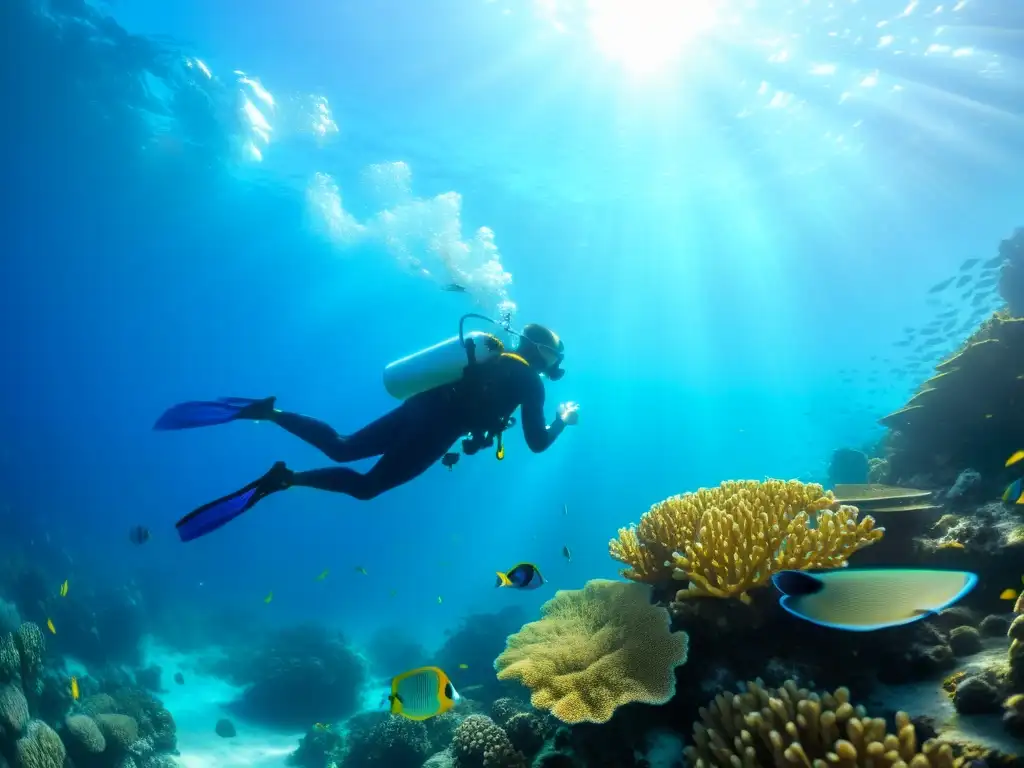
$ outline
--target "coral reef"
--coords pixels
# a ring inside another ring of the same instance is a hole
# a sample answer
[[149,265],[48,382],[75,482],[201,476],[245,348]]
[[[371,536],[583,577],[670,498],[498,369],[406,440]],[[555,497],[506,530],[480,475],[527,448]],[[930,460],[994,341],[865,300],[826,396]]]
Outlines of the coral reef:
[[245,691],[229,707],[240,716],[265,724],[288,728],[305,727],[314,722],[333,722],[344,718],[356,710],[359,691],[365,679],[365,672],[361,658],[342,637],[322,627],[307,625],[280,631],[258,646],[234,653],[231,657],[217,662],[213,670],[237,685],[246,685]]
[[1002,240],[999,246],[999,255],[1004,259],[999,280],[999,293],[1007,305],[1009,313],[1014,317],[1024,316],[1024,229],[1016,228],[1009,239]]
[[475,614],[465,617],[455,629],[449,633],[441,648],[433,655],[434,663],[445,670],[458,670],[457,690],[464,693],[468,688],[472,693],[472,698],[482,701],[491,701],[511,694],[518,689],[514,684],[500,681],[494,676],[493,661],[505,647],[507,637],[516,632],[528,619],[527,613],[519,606],[510,606],[496,612]]
[[519,680],[532,691],[531,702],[538,709],[548,709],[563,722],[606,722],[618,707],[629,702],[664,703],[675,693],[675,668],[687,660],[687,635],[670,631],[667,613],[650,602],[650,589],[644,585],[600,580],[588,582],[582,590],[560,591],[541,608],[542,619],[527,625],[508,638],[506,650],[493,662],[499,678]]
[[[999,311],[980,326],[956,353],[936,366],[936,375],[925,381],[904,407],[880,420],[890,431],[885,442],[890,468],[891,481],[931,487],[952,486],[964,468],[973,467],[982,472],[977,493],[992,494],[1010,476],[1003,468],[1005,458],[1021,447],[1019,438],[1024,430],[1024,412],[1016,405],[1024,394],[1023,370],[1020,361],[1024,352],[1024,320]],[[1000,468],[993,473],[988,468]]]
[[833,496],[819,485],[790,481],[769,480],[765,481],[728,481],[717,487],[673,497],[653,506],[641,519],[639,526],[619,530],[619,538],[610,542],[610,555],[629,566],[620,573],[630,580],[663,585],[671,578],[687,581],[687,589],[678,591],[677,601],[692,597],[735,597],[747,603],[749,590],[767,584],[773,572],[784,569],[832,568],[842,566],[854,552],[882,538],[883,530],[877,528],[869,515],[859,521],[856,507],[837,505]]
[[828,765],[861,766],[891,766],[905,764],[915,768],[952,768],[959,763],[950,745],[931,741],[918,745],[915,729],[906,713],[896,713],[897,734],[887,733],[885,720],[868,718],[864,708],[852,706],[848,689],[840,688],[831,694],[814,694],[790,681],[778,689],[765,689],[761,680],[747,683],[746,690],[734,695],[720,693],[707,709],[700,709],[700,722],[694,725],[694,746],[685,749],[688,763],[693,768],[713,768],[730,765],[748,768],[794,765],[823,767]]

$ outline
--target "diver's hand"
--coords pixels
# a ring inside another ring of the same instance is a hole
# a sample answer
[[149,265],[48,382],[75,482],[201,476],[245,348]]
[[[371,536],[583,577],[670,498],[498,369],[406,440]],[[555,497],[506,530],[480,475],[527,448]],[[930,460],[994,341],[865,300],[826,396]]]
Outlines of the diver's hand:
[[565,425],[570,426],[578,424],[579,415],[579,405],[572,401],[559,405],[558,410],[559,417]]

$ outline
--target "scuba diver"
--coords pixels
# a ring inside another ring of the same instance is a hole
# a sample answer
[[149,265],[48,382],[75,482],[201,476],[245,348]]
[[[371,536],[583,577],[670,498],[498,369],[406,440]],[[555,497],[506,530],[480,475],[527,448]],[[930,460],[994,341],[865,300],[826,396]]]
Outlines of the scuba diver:
[[279,461],[263,476],[233,493],[203,505],[177,522],[176,527],[182,541],[194,540],[230,522],[270,494],[297,486],[346,494],[358,500],[368,500],[412,480],[440,460],[450,471],[460,456],[448,451],[462,437],[462,452],[469,456],[497,443],[496,458],[504,458],[502,433],[516,422],[511,415],[520,407],[523,433],[529,449],[538,453],[548,449],[565,428],[578,422],[578,404],[562,403],[552,423],[544,423],[545,386],[542,377],[558,382],[563,376],[564,343],[554,332],[540,325],[529,324],[519,333],[505,329],[521,339],[515,352],[507,352],[498,337],[480,332],[464,333],[464,323],[469,316],[493,321],[480,315],[465,315],[460,322],[458,336],[397,361],[385,367],[384,384],[388,392],[403,401],[401,405],[351,435],[341,435],[325,423],[308,416],[275,409],[276,399],[224,398],[214,401],[185,402],[171,407],[154,423],[154,430],[178,430],[244,420],[272,422],[316,448],[338,464],[377,456],[381,457],[366,474],[341,466],[294,472]]

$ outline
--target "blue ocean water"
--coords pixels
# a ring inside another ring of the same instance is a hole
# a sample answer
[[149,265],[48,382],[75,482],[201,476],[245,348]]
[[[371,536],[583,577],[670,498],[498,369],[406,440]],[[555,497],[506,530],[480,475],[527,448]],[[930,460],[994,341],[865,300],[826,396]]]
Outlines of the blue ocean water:
[[[832,449],[867,444],[882,434],[876,418],[900,406],[919,380],[894,373],[893,342],[932,313],[925,290],[970,257],[988,258],[1021,218],[1024,11],[996,0],[925,3],[901,0],[648,3],[443,0],[422,3],[116,2],[5,0],[2,10],[0,158],[5,192],[0,215],[0,324],[4,364],[0,390],[0,500],[17,554],[100,590],[135,583],[153,612],[204,628],[325,622],[358,641],[393,626],[432,646],[464,617],[517,603],[532,612],[552,593],[494,590],[494,572],[524,559],[539,564],[552,590],[616,575],[606,542],[660,498],[733,478],[791,477],[822,482]],[[581,402],[581,419],[548,452],[534,456],[512,429],[502,463],[485,451],[368,502],[299,489],[275,496],[223,530],[185,546],[172,525],[187,510],[247,483],[281,458],[297,469],[327,465],[325,458],[272,425],[246,423],[172,435],[151,432],[153,420],[172,402],[225,395],[278,396],[279,403],[351,432],[396,405],[380,385],[386,363],[454,334],[462,313],[509,311],[515,323],[549,324],[565,340],[567,377],[548,386],[548,416],[561,401]],[[153,532],[144,548],[127,542],[134,524]],[[468,285],[468,295],[441,291],[452,281]]]

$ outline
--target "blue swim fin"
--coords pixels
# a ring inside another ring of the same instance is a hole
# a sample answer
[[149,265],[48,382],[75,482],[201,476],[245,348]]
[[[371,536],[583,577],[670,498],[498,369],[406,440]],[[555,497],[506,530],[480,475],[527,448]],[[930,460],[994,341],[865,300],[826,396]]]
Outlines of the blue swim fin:
[[248,419],[257,420],[269,418],[273,414],[276,397],[259,399],[231,397],[210,401],[192,401],[180,403],[166,410],[154,424],[153,429],[158,431],[177,430],[222,424],[238,419]]
[[287,468],[284,462],[277,462],[265,475],[237,491],[201,506],[178,521],[176,527],[181,541],[187,542],[201,537],[221,527],[250,509],[260,500],[273,493],[290,487],[291,470]]

